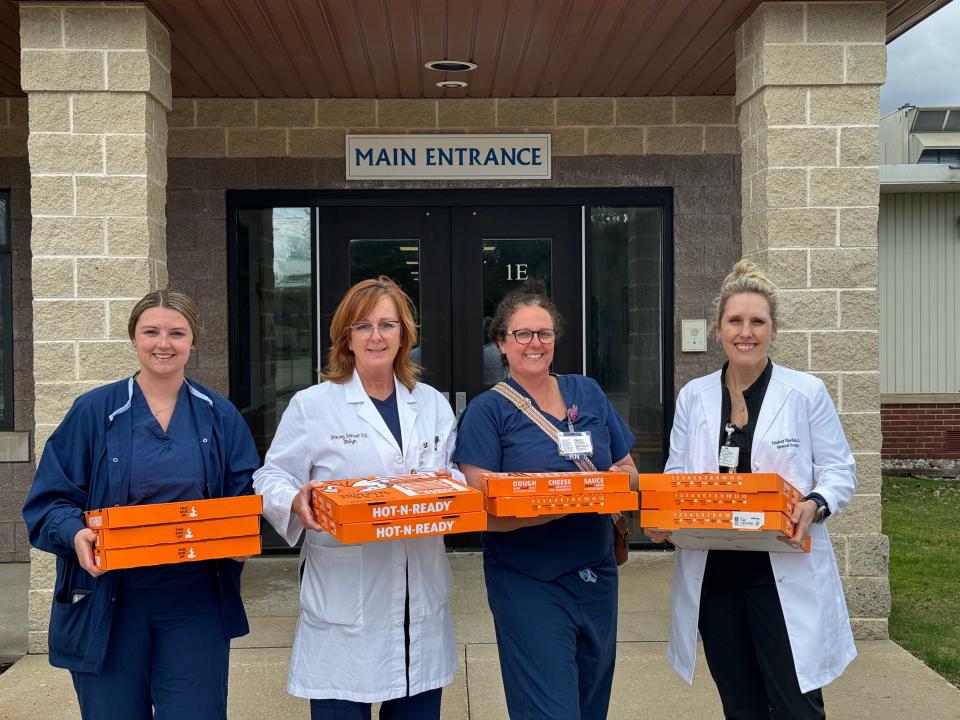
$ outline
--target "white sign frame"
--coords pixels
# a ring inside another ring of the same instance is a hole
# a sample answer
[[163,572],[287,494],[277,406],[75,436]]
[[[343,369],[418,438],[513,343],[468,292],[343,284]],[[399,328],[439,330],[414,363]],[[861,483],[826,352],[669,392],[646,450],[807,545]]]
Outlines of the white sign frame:
[[[551,179],[551,134],[408,134],[354,135],[346,134],[345,139],[345,180],[438,180]],[[388,163],[365,167],[353,163],[357,149],[369,150],[371,159],[382,156]],[[500,164],[511,157],[516,161],[511,164]],[[481,160],[483,164],[476,165],[470,161]],[[529,159],[529,164],[522,163],[525,158]],[[486,164],[491,157],[495,162]],[[537,159],[541,160],[539,164],[532,164]]]

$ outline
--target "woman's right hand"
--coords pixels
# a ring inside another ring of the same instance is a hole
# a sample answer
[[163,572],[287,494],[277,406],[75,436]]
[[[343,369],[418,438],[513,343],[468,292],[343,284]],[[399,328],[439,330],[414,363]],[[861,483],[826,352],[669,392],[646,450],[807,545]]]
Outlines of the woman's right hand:
[[670,542],[670,540],[672,533],[669,531],[663,531],[646,528],[641,528],[642,532],[651,540],[656,543]]
[[312,494],[313,488],[321,484],[315,481],[309,481],[300,487],[291,504],[291,513],[297,515],[305,529],[317,531],[321,531],[322,529],[314,514],[312,503]]
[[88,528],[83,528],[77,532],[74,538],[74,546],[78,561],[82,568],[88,572],[91,576],[96,577],[103,575],[105,571],[98,568],[95,563],[93,550],[97,537],[95,532]]

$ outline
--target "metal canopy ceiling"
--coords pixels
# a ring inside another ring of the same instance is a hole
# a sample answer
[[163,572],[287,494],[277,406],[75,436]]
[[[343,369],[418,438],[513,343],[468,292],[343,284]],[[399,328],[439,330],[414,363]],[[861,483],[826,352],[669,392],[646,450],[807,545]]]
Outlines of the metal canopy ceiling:
[[[759,4],[761,0],[189,0],[150,0],[149,4],[170,29],[173,61],[172,80],[175,97],[374,97],[378,98],[729,95],[735,91],[734,32]],[[0,94],[19,96],[19,15],[15,0],[0,0]],[[888,0],[888,42],[950,0]],[[424,69],[425,61],[448,58],[474,61],[479,68],[466,74],[448,74]],[[465,79],[469,87],[447,91],[434,85],[443,79]]]

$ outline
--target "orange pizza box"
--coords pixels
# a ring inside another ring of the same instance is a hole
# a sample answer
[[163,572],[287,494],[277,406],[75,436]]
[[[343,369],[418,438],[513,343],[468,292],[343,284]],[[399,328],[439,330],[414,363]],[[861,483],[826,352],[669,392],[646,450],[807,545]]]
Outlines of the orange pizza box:
[[105,549],[125,548],[161,544],[178,543],[255,535],[260,532],[260,521],[257,515],[243,516],[200,521],[165,524],[126,528],[112,528],[97,530],[97,547]]
[[746,492],[782,492],[785,486],[793,487],[777,473],[748,473],[744,474],[730,473],[681,473],[677,474],[639,474],[639,488],[642,493],[646,491],[672,492],[679,490],[688,490]]
[[481,488],[487,497],[501,497],[536,496],[555,493],[574,494],[586,494],[630,492],[629,475],[624,472],[602,471],[588,472],[497,473],[489,472],[481,473]]
[[258,494],[202,500],[112,507],[89,511],[85,513],[87,527],[96,530],[173,523],[178,523],[188,520],[194,521],[237,516],[258,515],[262,513],[262,499]]
[[94,559],[97,567],[103,570],[110,570],[235,557],[257,555],[261,552],[260,536],[257,534],[243,537],[236,537],[202,541],[193,543],[177,543],[114,549],[94,548]]
[[[761,512],[726,510],[654,510],[640,509],[640,527],[671,532],[671,542],[680,548],[750,550],[762,550],[778,552],[800,552],[775,538],[781,535],[791,536],[793,532],[793,524],[789,517],[780,512]],[[811,539],[807,536],[802,552],[809,552]],[[750,540],[749,536],[756,536],[762,539]]]
[[608,513],[638,510],[638,495],[634,492],[615,492],[613,493],[577,493],[530,496],[503,496],[486,498],[486,509],[490,515],[498,517],[534,517],[542,515],[582,513]]
[[773,511],[791,515],[796,504],[803,501],[803,495],[792,486],[785,482],[781,492],[739,492],[728,490],[691,490],[679,489],[673,492],[661,491],[647,491],[641,493],[641,508],[646,509],[660,509],[664,510],[685,509],[713,510]]
[[381,476],[331,481],[314,488],[312,497],[315,516],[325,515],[338,524],[358,523],[436,515],[458,514],[483,511],[483,498],[479,491],[454,479],[447,472],[440,471],[397,476]]
[[418,516],[377,522],[339,523],[327,514],[319,514],[318,521],[321,527],[342,543],[346,544],[382,541],[481,531],[487,528],[487,513],[481,510],[457,514]]

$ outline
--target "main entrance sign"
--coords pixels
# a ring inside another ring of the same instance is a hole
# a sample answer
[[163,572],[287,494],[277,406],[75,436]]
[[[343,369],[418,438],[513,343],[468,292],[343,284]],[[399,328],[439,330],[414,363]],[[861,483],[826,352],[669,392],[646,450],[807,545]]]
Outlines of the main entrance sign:
[[346,180],[391,179],[423,180],[428,179],[456,180],[465,179],[551,179],[551,138],[550,134],[486,135],[450,135],[426,134],[422,135],[346,135]]

